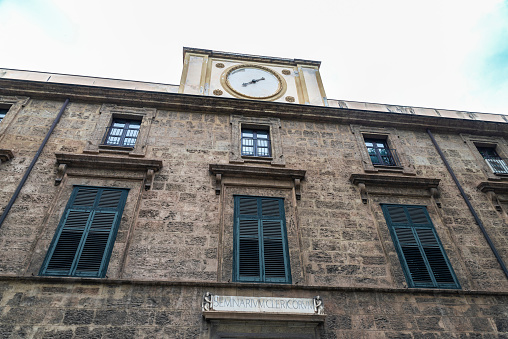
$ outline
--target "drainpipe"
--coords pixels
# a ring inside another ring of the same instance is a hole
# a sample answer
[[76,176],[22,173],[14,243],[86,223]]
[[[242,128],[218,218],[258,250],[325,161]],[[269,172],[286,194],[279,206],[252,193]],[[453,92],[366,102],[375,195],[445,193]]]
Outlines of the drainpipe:
[[0,227],[1,227],[9,212],[17,198],[28,177],[44,148],[54,129],[58,123],[69,102],[69,99],[66,99],[58,114],[49,130],[44,139],[37,152],[15,191],[4,211],[0,218]]
[[508,270],[502,259],[490,238],[483,224],[467,196],[444,155],[433,135],[429,129],[426,130],[431,139],[435,147],[442,159],[448,171],[451,175],[463,198],[470,211],[473,215],[477,224],[495,256],[503,271],[506,277],[508,278]]

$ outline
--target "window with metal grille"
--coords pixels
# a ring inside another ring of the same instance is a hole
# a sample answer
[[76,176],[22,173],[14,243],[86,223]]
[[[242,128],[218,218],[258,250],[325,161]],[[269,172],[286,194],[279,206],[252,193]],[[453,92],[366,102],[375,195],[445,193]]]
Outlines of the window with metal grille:
[[257,197],[247,196],[235,196],[234,249],[233,280],[240,282],[258,282],[291,283],[291,278],[284,210],[284,201],[280,198]]
[[0,108],[0,123],[1,123],[3,119],[6,115],[9,109],[4,108]]
[[138,136],[141,124],[141,121],[137,120],[114,119],[106,134],[103,144],[111,146],[134,147]]
[[380,139],[365,139],[365,144],[367,148],[369,156],[373,165],[390,166],[400,166],[395,149],[389,149],[386,140]]
[[503,158],[499,156],[497,152],[495,147],[484,147],[476,146],[479,152],[487,163],[493,172],[497,174],[508,174],[508,168],[507,164]]
[[271,156],[271,152],[269,132],[268,130],[262,130],[242,129],[241,148],[241,152],[242,156],[248,156],[269,157]]
[[422,206],[381,204],[382,209],[386,220],[409,287],[456,288],[460,288],[460,285],[455,275],[427,211],[426,207]]
[[99,187],[75,186],[51,244],[40,272],[40,275],[90,277],[104,277],[105,275],[128,193],[128,189],[105,188]]

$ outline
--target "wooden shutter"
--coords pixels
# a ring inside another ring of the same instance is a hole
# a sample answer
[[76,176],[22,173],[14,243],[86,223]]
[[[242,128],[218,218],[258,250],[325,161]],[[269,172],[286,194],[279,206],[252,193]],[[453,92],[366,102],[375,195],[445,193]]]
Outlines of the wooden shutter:
[[272,198],[235,196],[235,212],[234,277],[234,281],[265,282],[291,283],[283,204],[283,199]]
[[107,267],[128,192],[126,189],[101,188],[94,187],[76,186],[73,192],[49,249],[44,263],[41,269],[41,275],[100,277],[105,276]]
[[451,266],[425,207],[421,206],[391,205],[381,204],[382,208],[403,269],[407,280],[410,287],[461,288]]

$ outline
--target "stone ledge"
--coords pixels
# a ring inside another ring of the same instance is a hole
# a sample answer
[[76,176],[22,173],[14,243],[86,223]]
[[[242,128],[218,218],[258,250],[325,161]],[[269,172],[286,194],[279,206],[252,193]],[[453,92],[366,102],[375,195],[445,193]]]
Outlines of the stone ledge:
[[485,193],[489,192],[493,192],[497,194],[504,194],[508,193],[508,183],[498,182],[481,182],[477,187],[481,192]]
[[216,193],[218,196],[221,192],[222,186],[222,176],[257,178],[277,180],[290,180],[294,182],[296,197],[297,201],[301,199],[300,183],[305,177],[306,171],[293,169],[280,168],[262,167],[239,165],[211,164],[209,166],[209,171],[216,176]]
[[368,201],[367,190],[367,186],[382,187],[388,187],[416,189],[425,191],[428,190],[431,196],[436,199],[436,203],[440,208],[440,203],[437,199],[439,198],[439,193],[437,189],[441,179],[416,177],[398,176],[389,175],[367,174],[351,174],[350,179],[351,182],[359,187],[362,201],[365,205]]
[[327,315],[312,315],[292,314],[270,313],[262,313],[240,312],[207,311],[202,312],[203,317],[208,320],[249,320],[280,321],[294,321],[312,323],[321,323],[325,321]]
[[350,180],[353,184],[358,185],[359,183],[363,183],[367,185],[378,186],[386,186],[407,187],[424,189],[437,188],[440,182],[440,179],[426,178],[416,177],[396,176],[380,175],[358,174],[351,174]]
[[164,281],[144,280],[96,278],[61,277],[0,275],[0,281],[18,281],[27,283],[56,284],[76,284],[99,285],[133,285],[156,286],[181,286],[201,288],[240,288],[244,289],[248,288],[255,289],[283,291],[290,290],[315,291],[361,292],[403,293],[433,295],[483,295],[504,296],[508,297],[508,291],[467,290],[451,289],[409,288],[358,287],[325,286],[317,285],[297,285],[281,284],[251,283],[234,283],[203,281]]
[[477,187],[481,192],[486,193],[489,199],[492,203],[495,209],[500,212],[502,211],[502,206],[500,200],[499,194],[508,194],[508,183],[504,182],[495,182],[489,181],[487,182],[481,182]]
[[6,162],[12,159],[14,156],[11,150],[4,149],[0,149],[0,163]]
[[388,124],[393,127],[422,130],[422,126],[438,131],[461,133],[486,134],[504,136],[508,128],[508,124],[504,123],[441,117],[397,113],[335,107],[327,107],[268,102],[242,99],[159,92],[78,85],[7,79],[0,78],[1,92],[7,95],[20,95],[46,99],[64,99],[69,98],[73,101],[82,101],[100,103],[108,102],[114,104],[137,107],[153,107],[159,109],[177,110],[219,114],[240,114],[258,116],[260,115],[317,122],[331,122],[349,124],[355,123],[386,126]]
[[142,171],[146,172],[145,177],[145,189],[150,189],[153,181],[154,173],[158,171],[162,168],[163,164],[162,160],[125,157],[121,157],[103,156],[82,154],[62,153],[55,153],[56,159],[59,165],[55,181],[55,185],[60,184],[67,170],[67,167],[74,167],[94,169],[110,169],[132,171]]

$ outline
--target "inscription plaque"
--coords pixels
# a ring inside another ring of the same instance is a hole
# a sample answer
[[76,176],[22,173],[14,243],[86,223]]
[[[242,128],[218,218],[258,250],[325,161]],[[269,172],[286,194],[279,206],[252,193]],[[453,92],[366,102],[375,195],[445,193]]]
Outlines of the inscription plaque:
[[203,297],[203,301],[202,308],[203,312],[219,311],[220,312],[238,312],[261,313],[274,313],[297,314],[306,314],[310,315],[317,314],[321,315],[325,313],[322,300],[319,296],[312,298],[289,298],[267,297],[233,296],[227,296],[213,295],[208,291]]

